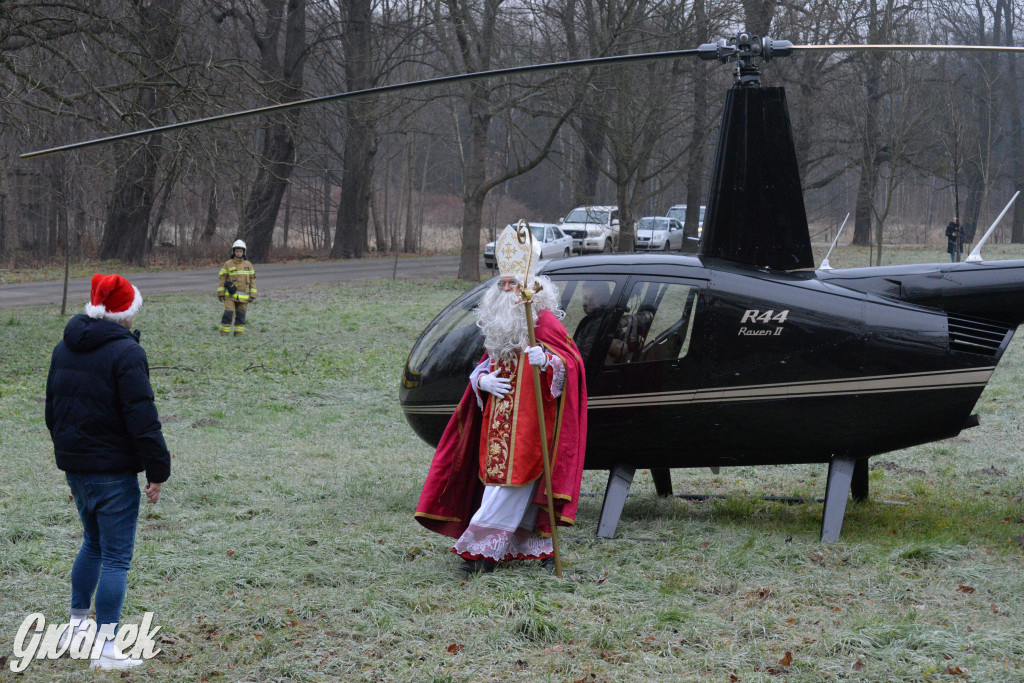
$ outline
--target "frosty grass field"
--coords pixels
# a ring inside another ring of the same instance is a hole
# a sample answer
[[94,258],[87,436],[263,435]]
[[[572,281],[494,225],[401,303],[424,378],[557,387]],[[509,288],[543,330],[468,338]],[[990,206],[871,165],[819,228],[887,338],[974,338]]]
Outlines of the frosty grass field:
[[[871,502],[849,506],[840,543],[819,544],[820,503],[789,505],[762,501],[762,494],[818,496],[825,490],[825,465],[672,471],[676,492],[729,493],[728,499],[697,502],[656,498],[649,475],[638,473],[615,540],[594,539],[601,495],[584,496],[575,528],[562,530],[565,576],[561,581],[524,562],[472,579],[460,574],[448,541],[419,527],[412,515],[432,452],[406,425],[396,398],[401,369],[413,341],[428,321],[468,285],[450,281],[391,282],[264,292],[252,308],[245,338],[221,338],[215,331],[221,308],[213,296],[150,296],[139,319],[174,471],[158,506],[143,506],[123,619],[136,621],[154,611],[162,653],[127,678],[164,681],[612,681],[709,680],[713,681],[936,680],[1021,681],[1024,677],[1024,396],[1024,341],[1015,339],[976,407],[982,424],[956,438],[872,458]],[[62,622],[67,616],[70,570],[81,534],[67,486],[54,466],[42,405],[49,354],[65,323],[52,309],[0,310],[0,662],[11,656],[15,631],[32,611]],[[82,661],[34,661],[19,681],[92,680]],[[587,472],[583,491],[603,493],[605,472]]]

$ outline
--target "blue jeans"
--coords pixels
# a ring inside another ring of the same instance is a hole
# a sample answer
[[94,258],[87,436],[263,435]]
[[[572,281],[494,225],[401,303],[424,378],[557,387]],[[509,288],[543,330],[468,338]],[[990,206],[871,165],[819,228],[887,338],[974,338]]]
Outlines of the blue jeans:
[[66,479],[71,489],[83,526],[83,542],[73,566],[71,577],[72,588],[71,607],[76,610],[89,609],[94,591],[97,625],[118,623],[126,591],[127,573],[133,553],[140,496],[137,475],[132,473],[80,473],[66,472]]

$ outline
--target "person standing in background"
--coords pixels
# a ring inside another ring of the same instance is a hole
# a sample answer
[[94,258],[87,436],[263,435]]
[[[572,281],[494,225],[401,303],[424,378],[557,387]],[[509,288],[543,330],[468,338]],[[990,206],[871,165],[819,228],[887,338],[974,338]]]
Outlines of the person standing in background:
[[245,242],[240,239],[232,244],[232,258],[227,261],[219,272],[219,282],[217,290],[218,298],[225,306],[219,330],[221,335],[227,336],[231,334],[233,321],[234,325],[234,337],[244,335],[247,306],[255,300],[257,292],[253,265],[245,259],[246,249]]
[[963,248],[964,240],[964,232],[959,223],[958,218],[954,216],[952,220],[947,226],[945,233],[947,240],[947,253],[950,253],[951,262],[959,262]]

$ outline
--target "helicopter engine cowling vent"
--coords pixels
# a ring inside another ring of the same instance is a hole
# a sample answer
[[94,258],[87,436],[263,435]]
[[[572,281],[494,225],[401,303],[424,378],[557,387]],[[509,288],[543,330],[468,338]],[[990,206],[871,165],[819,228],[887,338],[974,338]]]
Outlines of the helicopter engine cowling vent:
[[948,314],[948,330],[951,350],[991,356],[997,356],[1011,328],[1004,325],[990,321],[970,317],[959,314]]

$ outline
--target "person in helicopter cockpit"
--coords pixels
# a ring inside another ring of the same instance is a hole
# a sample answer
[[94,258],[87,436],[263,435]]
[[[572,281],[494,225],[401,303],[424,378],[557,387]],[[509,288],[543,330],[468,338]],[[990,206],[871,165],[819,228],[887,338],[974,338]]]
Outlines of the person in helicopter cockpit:
[[[588,359],[598,340],[599,331],[604,320],[609,311],[612,292],[612,283],[607,281],[587,281],[582,284],[582,306],[585,315],[577,325],[573,338],[584,360]],[[611,365],[630,362],[633,353],[639,349],[654,317],[654,312],[646,308],[642,308],[634,314],[623,313],[609,332],[611,339],[603,365]]]
[[582,305],[584,316],[577,325],[573,337],[581,355],[585,361],[589,358],[592,349],[597,341],[597,337],[602,323],[608,310],[612,287],[612,283],[605,281],[587,281],[582,284]]

